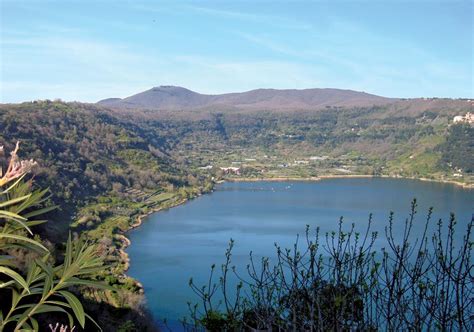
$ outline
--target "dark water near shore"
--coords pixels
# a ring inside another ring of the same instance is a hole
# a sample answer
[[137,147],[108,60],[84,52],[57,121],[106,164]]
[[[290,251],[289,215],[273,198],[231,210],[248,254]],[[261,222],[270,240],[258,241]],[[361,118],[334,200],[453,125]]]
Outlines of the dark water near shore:
[[275,252],[274,243],[288,247],[293,244],[297,233],[302,234],[307,224],[313,228],[320,227],[322,233],[337,229],[339,218],[343,216],[346,224],[354,223],[362,231],[367,224],[369,213],[373,213],[373,230],[379,231],[380,236],[375,245],[379,248],[386,246],[383,230],[387,223],[389,212],[394,211],[397,225],[402,225],[409,213],[411,199],[418,198],[418,212],[413,232],[415,236],[421,230],[429,207],[434,206],[433,226],[440,217],[447,222],[451,211],[455,213],[458,221],[458,236],[461,237],[474,212],[474,191],[447,184],[398,179],[360,178],[356,179],[329,179],[317,182],[274,182],[228,183],[218,186],[216,191],[172,209],[151,215],[139,228],[130,232],[131,245],[128,249],[131,261],[129,275],[137,279],[144,285],[148,306],[156,318],[167,318],[172,328],[176,329],[176,320],[187,314],[187,301],[196,302],[197,298],[188,286],[189,277],[193,277],[198,285],[206,284],[211,264],[216,263],[218,267],[224,260],[224,253],[230,238],[235,239],[234,262],[243,272],[251,249],[256,256],[273,256]]

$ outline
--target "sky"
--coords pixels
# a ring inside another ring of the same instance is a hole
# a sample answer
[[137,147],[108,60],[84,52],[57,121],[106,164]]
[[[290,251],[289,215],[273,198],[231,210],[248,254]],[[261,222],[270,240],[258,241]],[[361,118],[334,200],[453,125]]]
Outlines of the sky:
[[336,88],[357,90],[389,97],[431,97],[474,98],[473,75],[474,60],[473,53],[473,1],[444,1],[417,0],[301,1],[107,1],[93,0],[69,1],[1,0],[0,42],[0,102],[17,102],[41,99],[92,102],[111,97],[125,97],[161,85],[178,85],[201,93],[212,94],[245,91],[258,88]]

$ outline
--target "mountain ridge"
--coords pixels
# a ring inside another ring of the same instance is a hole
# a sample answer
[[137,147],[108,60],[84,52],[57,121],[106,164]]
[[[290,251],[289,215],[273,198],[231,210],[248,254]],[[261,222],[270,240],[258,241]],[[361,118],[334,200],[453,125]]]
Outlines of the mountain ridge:
[[315,109],[329,107],[367,107],[391,104],[401,99],[395,98],[389,98],[358,91],[344,89],[326,88],[296,89],[277,89],[265,88],[246,91],[213,95],[198,93],[182,87],[166,85],[152,88],[125,98],[109,98],[98,101],[98,105],[114,108],[129,109],[171,110],[213,107],[226,107],[242,109]]

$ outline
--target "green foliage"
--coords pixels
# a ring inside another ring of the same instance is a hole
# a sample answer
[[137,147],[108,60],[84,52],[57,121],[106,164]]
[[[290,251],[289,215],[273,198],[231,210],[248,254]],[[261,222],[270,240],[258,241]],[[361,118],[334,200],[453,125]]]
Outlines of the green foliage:
[[201,319],[201,324],[205,327],[207,331],[213,332],[226,331],[230,331],[238,326],[233,326],[233,319],[218,311],[211,310],[207,312],[206,316]]
[[[165,136],[169,146],[174,148],[165,150],[176,161],[189,165],[195,169],[212,164],[213,169],[199,172],[221,178],[244,177],[248,178],[309,177],[324,175],[357,174],[369,174],[450,180],[472,183],[474,177],[454,178],[439,162],[442,154],[438,146],[446,140],[450,121],[453,116],[469,110],[452,107],[425,109],[413,108],[404,109],[394,105],[390,107],[342,108],[332,108],[309,111],[251,111],[241,112],[184,111],[179,113],[133,111],[139,125],[149,128],[158,127],[157,133]],[[241,176],[223,175],[218,167],[241,166]],[[457,146],[468,146],[472,140],[468,135],[459,138]],[[309,161],[310,156],[329,156],[324,160]],[[307,160],[308,164],[296,165],[295,160]],[[464,162],[473,166],[473,161],[468,157]],[[346,167],[346,172],[340,173],[341,167]]]
[[75,103],[49,102],[45,101],[15,105],[0,105],[0,143],[21,139],[24,153],[38,161],[35,182],[41,187],[51,187],[52,199],[60,208],[54,212],[53,218],[63,221],[47,226],[54,237],[59,233],[66,237],[70,219],[80,208],[95,200],[99,196],[104,196],[112,192],[118,195],[126,195],[126,191],[131,189],[156,191],[157,188],[166,188],[173,185],[180,186],[187,181],[185,174],[173,165],[173,161],[163,152],[165,144],[158,135],[148,129],[135,125],[134,121],[120,117],[113,113],[90,105]]
[[[297,178],[344,174],[368,174],[446,179],[446,172],[448,163],[467,172],[472,168],[472,128],[466,126],[460,131],[456,125],[447,130],[450,118],[465,111],[455,104],[426,110],[412,106],[400,107],[331,108],[308,111],[222,111],[202,110],[175,112],[113,111],[89,104],[41,101],[14,105],[0,105],[0,141],[22,139],[25,153],[41,162],[35,181],[42,187],[50,187],[53,194],[51,198],[60,208],[54,212],[62,221],[46,226],[65,238],[71,218],[79,213],[78,220],[83,208],[95,203],[98,197],[119,199],[124,202],[137,201],[160,188],[171,195],[179,188],[202,188],[206,191],[212,190],[212,179],[235,176],[222,174],[218,167],[231,167],[233,162],[240,162],[242,177],[256,178],[293,177]],[[86,218],[93,229],[108,217],[95,214]],[[294,165],[295,160],[307,160],[311,156],[328,156],[326,160],[312,161],[305,165]],[[473,179],[466,176],[455,180],[470,183]],[[181,194],[191,197],[197,193],[183,190]],[[213,165],[212,170],[199,170],[200,166]],[[347,170],[341,174],[342,166]],[[249,158],[257,161],[246,162]]]
[[[3,300],[10,296],[10,303],[2,302],[0,306],[0,331],[7,329],[17,331],[38,331],[39,327],[38,318],[51,313],[62,313],[67,315],[71,328],[77,321],[81,327],[85,328],[86,318],[92,319],[85,313],[80,300],[68,289],[78,287],[111,288],[101,283],[87,277],[103,268],[101,258],[97,256],[95,246],[80,240],[73,241],[69,235],[62,264],[55,264],[49,249],[37,238],[30,238],[33,233],[30,228],[45,221],[33,219],[51,210],[55,206],[42,206],[48,199],[47,190],[39,190],[31,191],[31,181],[27,182],[22,181],[28,170],[24,167],[25,163],[21,162],[16,154],[17,148],[12,154],[8,168],[4,176],[0,180],[0,294]],[[26,261],[22,269],[13,255],[17,251],[34,254],[31,258]]]
[[453,124],[449,129],[448,135],[445,143],[440,146],[442,157],[443,166],[455,169],[460,169],[464,172],[469,173],[474,173],[474,127],[469,124]]
[[117,332],[132,332],[137,331],[137,329],[135,325],[132,321],[128,320],[117,329]]
[[[231,111],[198,110],[177,112],[113,111],[89,104],[38,101],[14,105],[0,105],[0,142],[22,140],[25,153],[39,162],[35,183],[44,188],[50,187],[52,195],[33,189],[35,184],[23,181],[18,182],[15,197],[12,190],[0,209],[0,219],[6,223],[0,239],[4,251],[20,249],[28,252],[24,260],[41,257],[50,247],[32,236],[31,227],[38,225],[40,234],[55,244],[65,241],[70,227],[97,243],[97,248],[107,263],[107,267],[93,275],[106,280],[121,291],[113,294],[91,295],[117,307],[130,306],[128,298],[139,293],[138,285],[123,275],[129,263],[121,251],[127,242],[122,233],[135,226],[137,217],[155,210],[169,208],[213,189],[214,181],[235,175],[225,174],[218,168],[231,166],[233,162],[241,163],[241,176],[255,178],[288,177],[311,177],[323,175],[340,174],[341,169],[352,174],[396,175],[444,179],[448,163],[468,173],[474,163],[472,159],[472,128],[450,129],[447,143],[443,145],[450,119],[464,110],[449,106],[424,110],[409,106],[405,107],[330,108],[307,111]],[[21,284],[21,280],[12,271],[24,278],[23,268],[27,261],[12,267],[5,264],[7,281]],[[330,157],[303,165],[293,165],[294,160],[326,155]],[[44,224],[37,216],[44,214],[57,222]],[[466,176],[455,180],[469,183],[473,179]],[[0,257],[2,264],[12,259]],[[51,252],[50,261],[58,256]],[[212,164],[212,169],[199,169]],[[60,207],[52,211],[52,204]]]
[[53,265],[49,260],[50,256],[47,254],[33,261],[28,264],[25,279],[18,275],[15,282],[1,288],[11,291],[11,306],[3,315],[3,319],[0,325],[1,330],[11,325],[15,326],[15,330],[30,329],[37,325],[37,315],[53,312],[61,312],[68,316],[70,326],[74,326],[73,314],[80,326],[84,329],[86,317],[90,318],[85,312],[80,300],[72,293],[65,289],[81,286],[99,288],[109,288],[105,284],[87,279],[87,276],[102,268],[102,262],[94,253],[95,248],[84,242],[78,241],[72,241],[70,237],[66,246],[66,252],[63,264]]

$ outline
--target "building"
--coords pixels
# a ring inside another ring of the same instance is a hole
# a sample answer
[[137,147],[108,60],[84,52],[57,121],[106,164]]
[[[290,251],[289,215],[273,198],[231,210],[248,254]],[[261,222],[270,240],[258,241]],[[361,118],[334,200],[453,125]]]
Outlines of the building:
[[453,123],[464,123],[473,124],[474,122],[474,113],[467,112],[466,115],[462,116],[463,115],[457,116],[456,115],[453,119]]
[[240,168],[236,167],[220,167],[220,171],[221,170],[226,174],[231,174],[240,175]]

